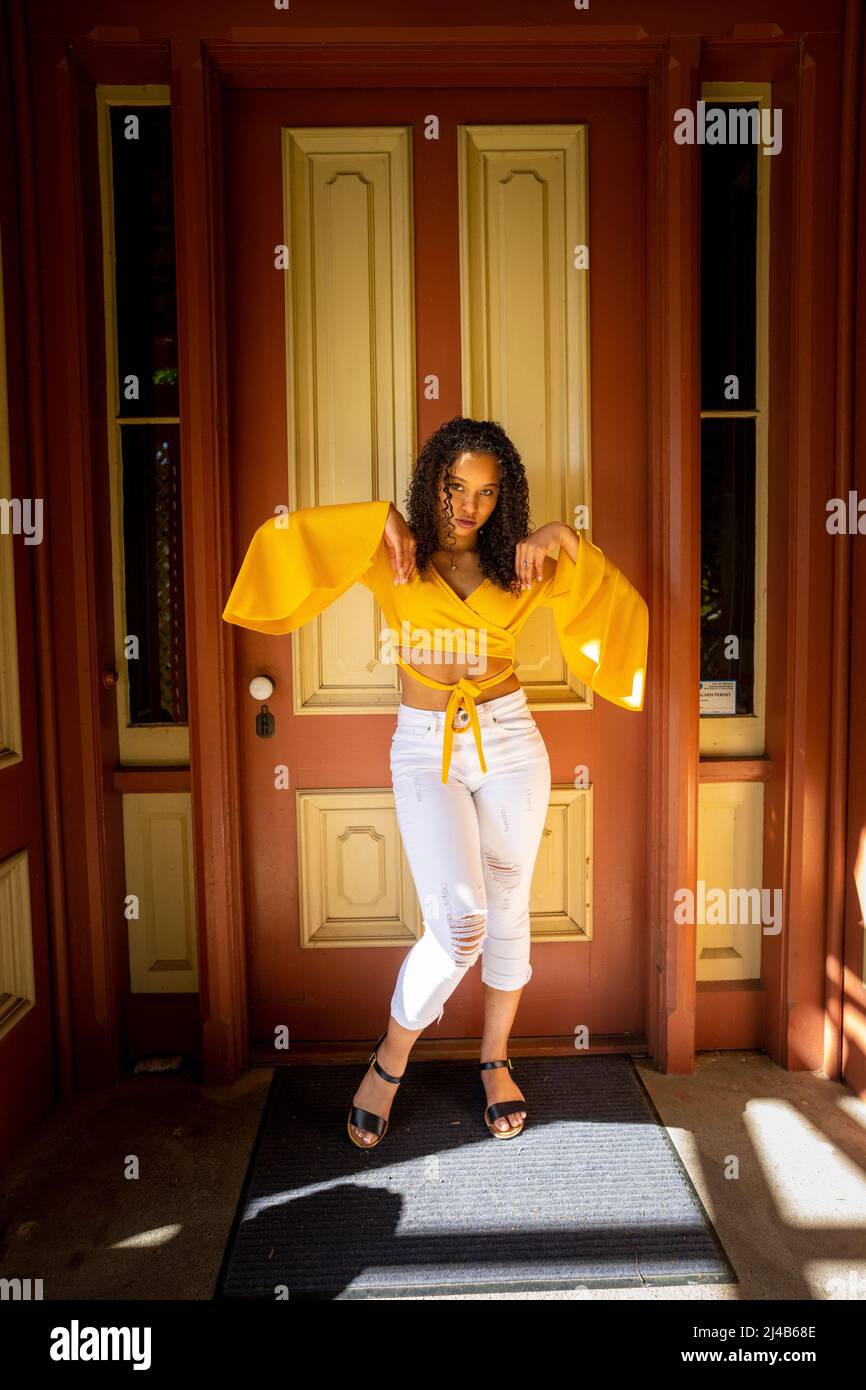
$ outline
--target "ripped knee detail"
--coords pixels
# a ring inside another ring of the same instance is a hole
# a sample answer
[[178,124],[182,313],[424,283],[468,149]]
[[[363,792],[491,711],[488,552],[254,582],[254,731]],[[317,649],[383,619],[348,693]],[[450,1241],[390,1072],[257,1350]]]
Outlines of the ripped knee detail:
[[487,873],[488,896],[489,900],[507,910],[511,908],[515,890],[522,889],[520,865],[501,861],[493,852],[488,850],[485,854]]
[[482,911],[477,913],[465,915],[456,919],[449,918],[449,925],[452,937],[454,957],[456,963],[463,965],[472,965],[478,958],[486,934],[487,912]]
[[485,861],[490,872],[493,876],[507,887],[516,885],[520,879],[520,869],[518,865],[503,862],[497,858],[493,852],[488,850],[485,854]]

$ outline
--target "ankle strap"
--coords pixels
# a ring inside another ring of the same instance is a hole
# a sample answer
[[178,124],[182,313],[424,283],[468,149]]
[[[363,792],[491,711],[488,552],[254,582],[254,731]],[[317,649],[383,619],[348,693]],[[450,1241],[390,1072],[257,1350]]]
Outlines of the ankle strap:
[[395,1085],[400,1083],[403,1077],[394,1077],[387,1073],[380,1065],[377,1058],[374,1058],[372,1065],[375,1071],[385,1080]]
[[383,1033],[378,1040],[370,1056],[370,1060],[377,1074],[390,1083],[397,1085],[402,1081],[403,1076],[397,1077],[392,1076],[386,1072],[378,1062],[377,1051],[387,1034]]

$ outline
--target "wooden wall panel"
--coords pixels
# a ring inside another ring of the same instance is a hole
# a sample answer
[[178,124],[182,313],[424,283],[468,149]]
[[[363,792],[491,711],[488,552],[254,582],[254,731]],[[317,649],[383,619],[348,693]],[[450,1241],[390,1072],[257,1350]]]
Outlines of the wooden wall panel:
[[33,928],[30,902],[29,859],[26,849],[0,863],[0,1039],[5,1038],[35,1003],[36,995],[33,942]]
[[131,992],[135,993],[190,993],[198,990],[198,964],[191,803],[188,793],[134,793],[123,795],[124,841],[126,873],[126,896],[136,895],[138,916],[128,919]]
[[[730,890],[762,893],[763,812],[764,785],[761,781],[745,783],[701,783],[699,790],[698,842],[698,883],[703,882],[707,894],[716,889],[722,890],[729,899]],[[744,980],[760,978],[762,926],[752,924],[751,917],[748,923],[728,921],[724,924],[697,921],[697,980]]]

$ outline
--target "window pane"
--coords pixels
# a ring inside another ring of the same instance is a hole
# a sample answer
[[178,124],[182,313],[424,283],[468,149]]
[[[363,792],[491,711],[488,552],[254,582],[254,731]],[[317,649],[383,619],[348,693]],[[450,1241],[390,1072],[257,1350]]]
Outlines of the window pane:
[[[118,342],[119,414],[124,417],[178,416],[179,412],[175,259],[170,106],[110,107],[112,143]],[[136,377],[139,399],[127,399],[127,378]]]
[[[756,405],[755,353],[756,327],[757,144],[704,144],[701,148],[701,402],[702,410],[754,409]],[[725,397],[725,378],[733,375],[738,376],[739,396],[733,400]],[[707,105],[708,118],[711,107],[759,110],[755,103],[711,103]]]
[[179,446],[179,426],[132,424],[121,427],[122,448],[126,637],[138,638],[137,657],[128,660],[131,724],[187,724],[187,710]]
[[[754,714],[755,420],[704,419],[701,426],[701,680],[737,680],[736,715]],[[725,655],[732,648],[731,637],[738,638],[739,655]]]

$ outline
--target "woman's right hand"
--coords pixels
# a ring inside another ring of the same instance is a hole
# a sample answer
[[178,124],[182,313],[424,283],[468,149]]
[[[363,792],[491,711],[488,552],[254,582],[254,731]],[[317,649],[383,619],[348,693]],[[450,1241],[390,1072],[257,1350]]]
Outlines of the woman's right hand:
[[392,503],[385,523],[384,538],[388,547],[392,566],[395,572],[395,583],[405,583],[410,579],[415,571],[416,539],[401,514]]

